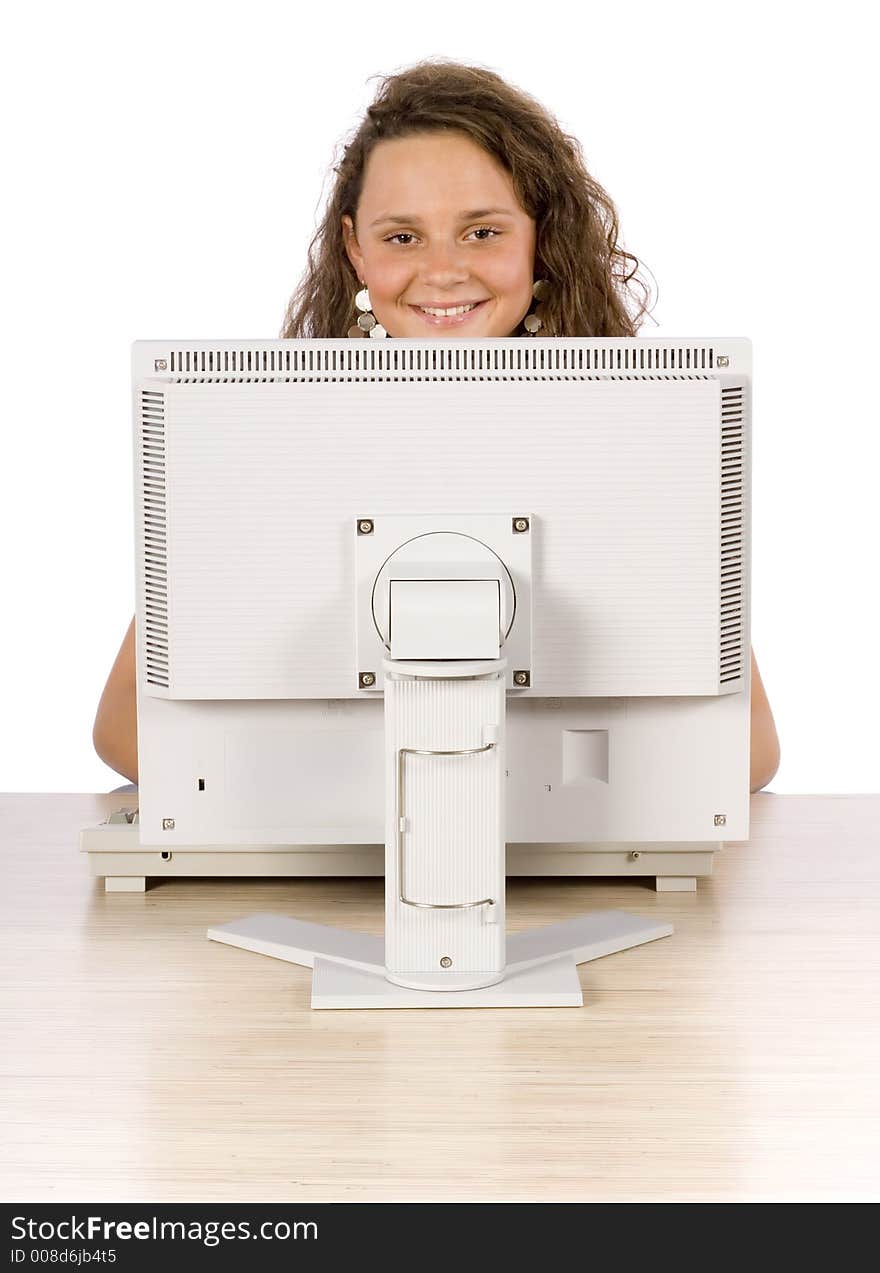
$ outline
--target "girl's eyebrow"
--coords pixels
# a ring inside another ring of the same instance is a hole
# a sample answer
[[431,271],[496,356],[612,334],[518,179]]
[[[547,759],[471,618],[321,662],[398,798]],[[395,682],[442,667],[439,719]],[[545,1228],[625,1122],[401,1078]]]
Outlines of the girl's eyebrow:
[[[466,211],[459,214],[460,221],[466,221],[499,215],[510,216],[514,215],[511,210],[503,208],[489,208]],[[370,223],[370,228],[383,223],[408,224],[419,224],[419,218],[408,214],[399,214],[382,216]]]

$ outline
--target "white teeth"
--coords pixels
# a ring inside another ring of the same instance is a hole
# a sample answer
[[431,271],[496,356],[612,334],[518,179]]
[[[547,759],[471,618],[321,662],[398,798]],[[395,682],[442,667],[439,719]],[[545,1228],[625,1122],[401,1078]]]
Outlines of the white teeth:
[[471,305],[447,309],[428,308],[420,306],[419,307],[422,312],[435,316],[450,316],[462,314],[468,312],[477,306],[473,304]]

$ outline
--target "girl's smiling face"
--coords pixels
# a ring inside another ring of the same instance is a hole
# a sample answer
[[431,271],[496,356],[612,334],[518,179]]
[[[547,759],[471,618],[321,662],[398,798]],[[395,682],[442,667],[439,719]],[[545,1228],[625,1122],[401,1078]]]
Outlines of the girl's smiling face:
[[[342,229],[346,254],[369,293],[375,317],[392,338],[511,337],[531,307],[536,230],[535,221],[519,206],[508,174],[491,156],[464,134],[452,131],[408,136],[377,143],[367,160],[355,225],[350,216],[342,216]],[[422,307],[447,309],[476,304],[475,308],[463,314],[445,316],[426,314]]]

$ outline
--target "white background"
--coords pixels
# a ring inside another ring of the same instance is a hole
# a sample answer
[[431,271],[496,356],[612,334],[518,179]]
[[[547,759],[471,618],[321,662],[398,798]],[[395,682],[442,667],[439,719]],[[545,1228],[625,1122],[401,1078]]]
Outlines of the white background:
[[755,346],[753,644],[780,734],[783,762],[770,790],[781,792],[878,791],[878,466],[875,310],[878,297],[875,54],[862,22],[870,7],[860,4],[691,3],[571,5],[375,2],[306,7],[272,3],[85,3],[16,6],[5,16],[0,89],[3,111],[3,326],[2,561],[0,789],[25,791],[104,791],[124,782],[95,757],[90,736],[97,701],[134,607],[128,346],[136,338],[276,338],[342,144],[386,75],[430,55],[486,65],[542,101],[582,144],[589,169],[617,203],[624,242],[655,278],[660,300],[642,335],[750,336]]

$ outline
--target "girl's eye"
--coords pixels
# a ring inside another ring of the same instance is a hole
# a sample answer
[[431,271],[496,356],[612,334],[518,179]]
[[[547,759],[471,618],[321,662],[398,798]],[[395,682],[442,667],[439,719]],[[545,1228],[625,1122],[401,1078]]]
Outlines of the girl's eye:
[[[501,232],[492,227],[481,226],[472,231],[473,234],[479,234],[484,233],[493,235],[497,237]],[[391,236],[384,241],[391,242],[402,239],[412,239],[414,236],[408,232],[400,232]],[[477,241],[483,242],[490,241],[486,238]],[[402,244],[404,247],[408,244]]]

